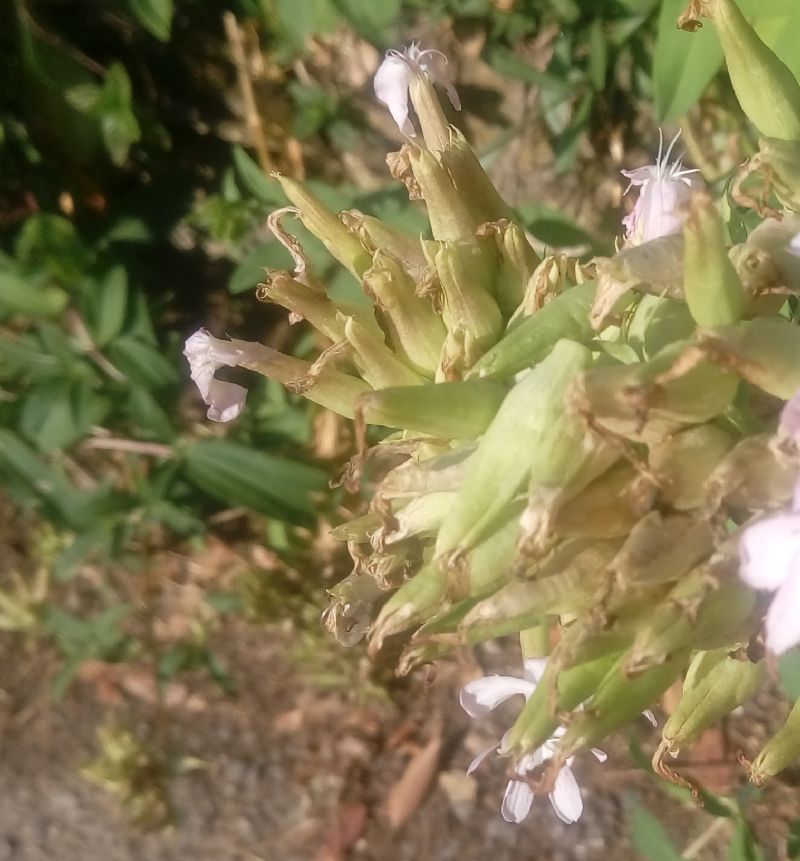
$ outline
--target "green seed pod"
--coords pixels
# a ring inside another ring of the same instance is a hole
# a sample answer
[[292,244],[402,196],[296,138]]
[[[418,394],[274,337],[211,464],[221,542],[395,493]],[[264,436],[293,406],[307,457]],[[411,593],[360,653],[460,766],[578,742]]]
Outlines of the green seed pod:
[[655,499],[655,486],[626,461],[617,464],[594,481],[557,511],[552,521],[551,528],[552,533],[561,537],[584,537],[599,538],[627,535],[640,519],[650,510]]
[[661,499],[677,510],[686,510],[700,507],[709,501],[706,482],[728,452],[734,447],[735,441],[731,436],[713,425],[706,424],[691,428],[664,439],[650,447],[649,465],[659,485]]
[[559,572],[530,581],[511,582],[470,610],[460,626],[460,631],[470,639],[487,640],[487,631],[494,637],[522,631],[547,615],[585,612],[592,606],[606,578],[605,569],[611,561],[617,548],[616,542],[597,542],[579,553]]
[[443,242],[475,242],[476,230],[480,222],[471,211],[455,186],[450,175],[433,152],[411,145],[408,152],[412,170],[426,204],[432,232],[434,239]]
[[548,303],[533,315],[523,319],[512,329],[472,367],[468,374],[469,378],[478,377],[507,378],[542,361],[560,339],[568,339],[582,343],[590,343],[594,336],[588,321],[588,314],[595,291],[595,283],[589,282],[571,288]]
[[595,261],[597,277],[597,290],[590,314],[593,329],[598,331],[604,328],[610,318],[618,314],[629,305],[632,290],[682,300],[683,265],[684,245],[682,235],[671,235],[657,238],[641,244],[624,248],[612,258],[599,258]]
[[545,673],[505,738],[504,745],[506,750],[524,752],[536,749],[551,737],[559,725],[558,713],[573,711],[596,692],[598,686],[615,664],[619,656],[606,655],[565,670],[556,671],[556,657],[554,653],[545,669]]
[[576,408],[590,423],[632,440],[652,443],[688,424],[701,424],[718,416],[733,402],[739,383],[736,375],[708,362],[697,362],[675,374],[685,345],[678,343],[666,348],[653,359],[641,363],[597,366],[581,374],[576,381],[571,397]]
[[761,687],[766,677],[765,662],[753,663],[725,657],[706,673],[697,683],[684,693],[662,730],[662,739],[666,748],[673,753],[697,740],[703,731],[752,698]]
[[755,607],[756,599],[754,592],[736,577],[727,577],[721,581],[714,576],[707,565],[697,569],[678,583],[663,602],[655,608],[650,618],[639,631],[625,663],[625,672],[632,675],[643,672],[668,660],[673,655],[688,647],[706,650],[746,639],[750,633],[750,617]]
[[340,213],[339,217],[347,229],[358,237],[363,245],[371,254],[380,251],[397,261],[414,280],[419,280],[428,266],[423,251],[419,236],[412,236],[375,217],[363,213],[358,210],[347,210]]
[[[256,372],[285,385],[289,390],[302,395],[313,402],[347,418],[355,418],[355,405],[359,396],[370,390],[369,385],[361,379],[332,369],[324,365],[318,368],[307,362],[281,353],[267,346],[259,345],[258,359],[241,361],[240,366]],[[252,345],[248,344],[243,356],[252,355]]]
[[390,340],[395,348],[418,372],[430,377],[434,376],[439,360],[446,333],[444,325],[427,300],[416,295],[414,283],[396,260],[387,254],[377,251],[373,258],[373,265],[364,274],[363,282],[365,290],[374,300],[386,324]]
[[697,652],[692,659],[685,673],[683,684],[683,693],[685,694],[692,690],[708,673],[722,661],[729,657],[729,648],[721,648]]
[[340,219],[306,188],[301,184],[285,176],[278,174],[276,176],[289,200],[298,209],[302,222],[307,229],[321,240],[333,257],[349,270],[358,280],[370,265],[371,257],[357,237],[347,229]]
[[522,301],[527,284],[540,262],[521,228],[513,222],[503,219],[482,224],[478,229],[478,236],[495,243],[499,265],[495,280],[495,293],[496,299],[505,318],[510,318]]
[[372,545],[382,549],[412,537],[433,537],[438,530],[456,495],[452,490],[429,493],[411,500],[392,512],[392,519],[389,523],[381,525],[370,534]]
[[738,375],[775,397],[788,401],[800,388],[800,327],[786,319],[777,318],[759,318],[724,327],[718,327],[699,334],[698,345],[711,359],[734,369]]
[[502,333],[503,319],[496,302],[487,290],[492,281],[491,251],[473,242],[428,243],[427,250],[438,274],[442,293],[442,317],[449,333],[462,332],[465,338],[464,349],[466,366],[470,367],[485,351],[496,343]]
[[769,433],[742,439],[720,463],[707,480],[707,490],[709,506],[714,511],[723,504],[731,508],[752,511],[783,507],[791,500],[797,478],[797,468],[779,456],[771,444],[773,437]]
[[441,104],[432,83],[426,74],[412,71],[409,76],[409,94],[422,130],[426,147],[433,153],[443,150],[449,145],[451,138],[451,127],[446,118],[442,109]]
[[759,140],[759,153],[757,157],[773,190],[783,205],[794,212],[800,212],[800,141],[794,140],[788,141],[770,137]]
[[712,18],[719,35],[733,88],[744,112],[762,135],[787,140],[800,140],[800,86],[791,71],[759,37],[734,0],[692,0],[688,10],[679,21],[679,25],[687,29],[696,29],[698,15]]
[[689,651],[683,650],[662,664],[651,668],[633,678],[628,678],[625,673],[625,655],[621,656],[612,666],[598,686],[596,692],[582,713],[578,714],[561,740],[557,754],[558,762],[562,762],[583,748],[591,747],[602,741],[607,735],[634,720],[646,709],[652,706],[683,671],[688,661]]
[[439,160],[442,167],[449,175],[457,191],[478,224],[513,218],[512,211],[496,190],[477,157],[460,131],[451,127],[450,141],[439,153]]
[[289,310],[291,324],[304,319],[331,341],[336,342],[344,339],[344,315],[349,313],[358,316],[361,322],[379,331],[374,319],[363,313],[363,308],[358,310],[340,303],[335,303],[323,292],[296,280],[285,271],[271,270],[268,274],[266,281],[258,287],[257,295],[260,300],[272,302]]
[[587,436],[577,419],[567,414],[564,408],[564,391],[575,375],[589,364],[592,356],[587,349],[571,341],[562,340],[557,343],[547,358],[527,374],[510,391],[471,459],[456,503],[442,526],[436,545],[436,556],[440,558],[469,549],[485,535],[500,512],[530,482],[552,487],[565,486],[582,465]]
[[[800,216],[785,213],[781,220],[768,219],[761,223],[748,235],[747,244],[766,254],[779,271],[779,283],[795,293],[800,293],[800,258],[791,252],[790,244],[794,237],[800,233]],[[800,177],[798,177],[798,193],[800,193]],[[800,163],[800,153],[798,153],[798,163]]]
[[627,599],[629,591],[676,580],[685,574],[712,551],[714,543],[711,527],[704,520],[684,514],[661,515],[658,511],[652,511],[642,518],[632,530],[610,566],[616,577],[619,593]]
[[354,317],[344,317],[344,336],[353,349],[355,364],[364,379],[375,389],[397,386],[422,385],[425,379],[413,370],[394,354],[386,344],[380,331],[361,323]]
[[358,408],[367,423],[399,428],[417,433],[423,433],[449,440],[475,438],[485,431],[498,411],[507,391],[503,386],[490,381],[470,381],[445,383],[423,386],[409,386],[382,389],[365,394],[358,402]]
[[794,763],[800,756],[800,700],[797,700],[782,728],[771,738],[760,752],[752,764],[749,776],[750,781],[758,786],[763,785],[766,781]]
[[736,271],[728,256],[724,233],[725,229],[709,195],[703,191],[692,195],[688,214],[683,228],[684,244],[684,270],[683,287],[685,299],[692,315],[699,326],[705,327],[734,324],[741,318],[747,299]]
[[418,625],[439,611],[447,593],[448,584],[446,575],[435,563],[428,563],[416,574],[396,591],[383,606],[369,634],[369,654],[373,656],[380,652],[386,639]]
[[[677,342],[686,340],[691,337],[696,328],[694,320],[685,302],[663,296],[647,294],[641,296],[628,326],[627,341],[643,359],[652,359],[665,348]],[[634,246],[640,248],[644,246]]]

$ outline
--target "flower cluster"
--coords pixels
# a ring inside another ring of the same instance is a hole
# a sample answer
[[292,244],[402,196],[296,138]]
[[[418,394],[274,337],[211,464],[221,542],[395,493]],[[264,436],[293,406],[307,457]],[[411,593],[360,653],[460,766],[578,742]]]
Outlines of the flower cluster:
[[[797,319],[800,184],[800,85],[761,41],[732,0],[693,1],[697,14],[709,14],[719,32],[737,97],[762,137],[758,152],[730,188],[740,202],[770,217],[733,244],[719,207],[697,176],[661,145],[655,164],[624,173],[639,192],[618,253],[587,262],[556,253],[542,257],[460,133],[447,122],[434,88],[442,85],[458,107],[441,54],[416,47],[388,54],[376,77],[375,91],[407,138],[388,160],[392,174],[427,208],[431,236],[419,238],[362,212],[333,213],[298,182],[279,177],[292,206],[273,215],[268,223],[295,260],[294,271],[270,271],[258,297],[282,305],[317,331],[322,352],[310,363],[262,346],[195,333],[186,344],[191,371],[213,420],[235,419],[245,404],[244,388],[214,376],[221,367],[240,366],[275,379],[322,407],[355,420],[359,445],[345,476],[356,487],[369,457],[365,425],[388,429],[372,459],[367,510],[332,531],[352,551],[353,571],[333,589],[323,623],[348,646],[364,634],[370,655],[400,651],[399,674],[442,657],[455,647],[513,634],[553,646],[546,664],[528,661],[524,679],[496,676],[472,681],[462,691],[462,706],[477,717],[518,693],[526,702],[496,750],[511,761],[502,815],[515,822],[525,818],[536,793],[547,794],[559,818],[573,823],[583,805],[571,768],[575,755],[592,750],[656,703],[675,684],[683,692],[661,731],[653,766],[663,777],[688,783],[663,761],[757,693],[767,674],[762,648],[779,655],[800,642],[800,399],[800,329]],[[293,212],[362,286],[370,307],[341,303],[326,292],[295,239],[280,222]],[[753,757],[749,778],[759,784],[800,756],[800,705],[783,728]],[[773,190],[768,207],[747,191],[751,176],[760,172]],[[777,593],[768,605],[758,591]]]

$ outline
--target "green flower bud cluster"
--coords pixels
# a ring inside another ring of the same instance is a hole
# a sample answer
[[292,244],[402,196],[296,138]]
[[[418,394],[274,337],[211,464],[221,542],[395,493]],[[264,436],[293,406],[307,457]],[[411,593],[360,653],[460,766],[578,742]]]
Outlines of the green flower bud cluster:
[[[365,514],[333,530],[350,547],[354,570],[332,593],[324,623],[347,646],[366,634],[370,655],[393,654],[403,674],[458,647],[536,629],[555,644],[544,676],[505,740],[506,752],[519,757],[534,751],[566,724],[549,764],[533,777],[547,791],[563,763],[652,707],[670,685],[683,681],[683,697],[664,727],[655,767],[670,777],[662,756],[692,743],[705,728],[753,696],[766,674],[760,644],[764,608],[738,574],[738,532],[746,522],[790,499],[798,468],[772,440],[782,403],[800,389],[800,328],[793,319],[800,283],[786,237],[761,228],[731,248],[717,205],[706,191],[692,189],[681,232],[622,247],[616,255],[586,264],[560,257],[540,258],[461,134],[447,124],[430,82],[412,77],[409,94],[424,132],[388,159],[393,174],[428,208],[431,238],[412,237],[361,212],[333,213],[298,182],[279,178],[302,223],[361,284],[372,307],[349,307],[330,298],[309,270],[297,242],[279,227],[275,235],[294,250],[295,272],[270,272],[259,294],[315,326],[326,347],[313,364],[269,357],[249,365],[344,416],[355,418],[359,448],[346,477],[369,498]],[[775,177],[773,208],[794,208],[800,194],[800,85],[758,37],[733,0],[694,0],[683,24],[707,16],[719,32],[736,94],[763,139],[758,159]],[[794,709],[788,725],[753,761],[752,778],[761,782],[800,755]],[[379,444],[367,449],[366,424],[388,429]]]

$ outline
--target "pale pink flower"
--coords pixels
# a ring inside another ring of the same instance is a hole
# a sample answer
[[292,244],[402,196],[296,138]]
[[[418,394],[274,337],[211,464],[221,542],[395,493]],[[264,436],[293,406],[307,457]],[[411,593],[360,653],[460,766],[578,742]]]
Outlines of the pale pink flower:
[[420,50],[418,43],[412,43],[404,51],[388,50],[374,78],[374,92],[379,101],[386,105],[401,132],[409,136],[415,136],[414,128],[409,118],[409,89],[412,75],[424,75],[435,84],[444,88],[453,107],[457,110],[461,109],[460,99],[446,72],[447,58],[441,51],[432,49]]
[[253,350],[258,351],[262,345],[239,340],[229,341],[215,338],[205,329],[200,329],[185,341],[184,355],[190,364],[190,376],[196,384],[204,401],[209,407],[207,414],[209,419],[219,422],[228,422],[238,417],[244,406],[248,391],[238,384],[215,379],[215,373],[222,366],[236,367],[241,364],[244,358]]
[[[765,518],[745,528],[739,541],[740,577],[755,589],[775,592],[765,618],[765,640],[767,648],[776,655],[781,655],[800,642],[800,480],[795,488],[793,503],[789,511]],[[796,403],[787,421],[797,430]],[[794,399],[787,404],[788,410],[793,403]]]
[[[524,663],[524,678],[495,675],[483,677],[470,682],[462,688],[460,699],[462,708],[472,717],[484,716],[511,697],[518,694],[524,696],[526,700],[532,695],[544,672],[547,659],[527,659]],[[580,818],[583,808],[581,792],[571,768],[573,758],[569,758],[558,773],[553,790],[548,795],[553,808],[560,819],[566,823],[574,823]],[[507,785],[501,808],[502,817],[508,822],[519,823],[525,819],[530,811],[535,795],[529,784],[522,780],[511,780]],[[560,726],[552,737],[539,748],[521,757],[514,766],[514,772],[523,778],[545,761],[551,759],[556,751],[558,740],[566,730]],[[499,746],[493,745],[474,758],[467,769],[467,775],[472,774],[482,761],[493,752],[504,753],[504,738]],[[592,748],[592,753],[601,761],[606,760],[606,753]]]
[[681,233],[685,218],[684,211],[692,192],[703,186],[703,182],[693,175],[700,171],[693,169],[684,169],[681,158],[670,164],[669,160],[675,144],[680,136],[680,130],[669,144],[667,152],[663,155],[663,133],[659,130],[660,143],[656,163],[621,173],[630,181],[626,193],[633,187],[639,187],[639,195],[631,213],[622,220],[626,231],[626,240],[631,244],[640,244],[664,236]]

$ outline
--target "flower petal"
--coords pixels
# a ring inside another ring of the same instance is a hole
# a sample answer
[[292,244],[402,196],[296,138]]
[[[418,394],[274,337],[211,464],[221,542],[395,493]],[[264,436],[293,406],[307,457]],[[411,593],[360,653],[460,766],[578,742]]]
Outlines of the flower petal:
[[515,780],[510,780],[506,788],[501,807],[501,814],[506,821],[517,824],[523,821],[530,811],[534,798],[534,792],[526,782]]
[[599,762],[603,763],[608,759],[608,755],[602,750],[597,748],[590,748],[591,752]]
[[467,776],[471,775],[489,755],[497,750],[497,745],[492,745],[475,756],[468,766],[466,772]]
[[766,635],[765,640],[768,649],[776,655],[781,655],[800,642],[800,565],[796,564],[793,571],[787,580],[776,593],[771,603],[766,616],[765,625]]
[[658,722],[652,710],[648,709],[642,712],[642,716],[654,727],[658,727]]
[[739,544],[740,566],[740,577],[747,583],[756,589],[773,590],[781,586],[788,578],[793,561],[800,551],[800,514],[789,514],[772,515],[743,529]]
[[460,705],[472,717],[480,717],[490,712],[503,702],[513,696],[518,694],[529,698],[536,686],[528,680],[513,677],[494,675],[479,678],[474,680],[463,687],[460,694]]
[[583,804],[580,789],[572,771],[568,766],[563,766],[556,779],[553,792],[549,794],[550,800],[555,811],[561,820],[569,824],[577,822],[583,812]]
[[185,341],[184,355],[190,364],[190,375],[197,386],[203,400],[208,406],[208,418],[214,421],[226,422],[236,418],[242,412],[247,396],[247,389],[237,384],[216,379],[215,374],[220,366],[238,366],[241,351],[226,341],[212,337],[206,329],[200,329]]
[[374,91],[378,100],[387,106],[400,131],[409,136],[414,136],[415,132],[408,115],[409,83],[410,70],[406,61],[396,54],[387,54],[377,71],[374,80]]
[[544,674],[548,660],[545,656],[541,658],[526,658],[524,661],[524,678],[536,685],[540,682]]

